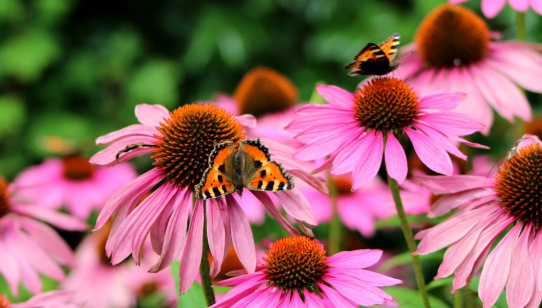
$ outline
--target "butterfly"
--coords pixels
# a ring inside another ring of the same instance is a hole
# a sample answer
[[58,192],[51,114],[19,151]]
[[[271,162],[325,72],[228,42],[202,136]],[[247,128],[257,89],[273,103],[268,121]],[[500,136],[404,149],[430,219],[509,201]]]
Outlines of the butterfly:
[[258,139],[247,139],[241,141],[237,150],[233,141],[228,141],[221,143],[215,143],[212,151],[209,157],[209,167],[205,170],[199,184],[195,185],[196,198],[204,200],[218,197],[236,192],[241,196],[244,187],[250,190],[261,191],[277,191],[290,190],[295,186],[292,178],[280,164],[271,160],[268,148],[262,144]]
[[351,76],[360,75],[384,75],[394,70],[398,67],[398,64],[393,62],[394,59],[397,53],[398,46],[400,42],[400,35],[396,32],[394,34],[379,45],[372,43],[368,43],[354,58],[355,61],[347,65],[345,69],[351,68],[353,70],[347,75]]

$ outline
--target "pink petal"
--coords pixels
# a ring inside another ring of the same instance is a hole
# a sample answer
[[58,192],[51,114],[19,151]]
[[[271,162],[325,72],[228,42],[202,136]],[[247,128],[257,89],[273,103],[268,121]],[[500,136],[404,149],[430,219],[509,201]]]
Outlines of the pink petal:
[[[392,300],[392,297],[380,289],[379,288],[359,283],[356,283],[352,280],[348,280],[333,278],[328,278],[327,281],[339,292],[345,297],[359,305],[366,306],[376,305],[384,303],[384,299]],[[330,294],[326,292],[326,294]]]
[[194,207],[194,211],[191,218],[188,234],[188,239],[185,245],[180,263],[179,275],[180,283],[180,294],[184,294],[190,287],[195,279],[197,273],[198,273],[202,255],[203,226],[204,224],[204,208],[202,200],[198,200]]
[[[512,255],[510,273],[506,287],[506,292],[507,302],[510,307],[523,307],[528,304],[535,290],[535,275],[530,274],[534,271],[531,263],[531,259],[529,255],[529,241],[531,237],[531,229],[530,225],[527,225],[519,237],[517,245]],[[530,273],[527,276],[526,273]]]
[[23,215],[45,221],[61,229],[73,231],[79,231],[86,230],[88,227],[85,222],[79,219],[69,215],[54,211],[49,209],[26,205],[14,205],[10,206],[12,211]]
[[421,132],[423,133],[436,144],[443,148],[447,152],[461,159],[466,160],[467,158],[457,147],[456,145],[452,144],[449,137],[445,136],[443,132],[433,129],[431,125],[427,125],[419,123],[417,123],[415,127]]
[[152,272],[157,272],[162,270],[171,264],[174,260],[178,260],[182,254],[187,236],[187,227],[190,210],[192,206],[191,194],[187,189],[184,194],[178,193],[175,197],[173,211],[169,219],[164,237],[164,241],[159,260],[157,261],[149,271]]
[[96,145],[106,145],[123,139],[123,138],[143,136],[141,137],[154,137],[155,134],[159,134],[159,131],[155,128],[140,124],[134,124],[113,132],[97,138],[96,141]]
[[225,236],[224,221],[222,211],[226,211],[228,205],[223,204],[222,198],[217,199],[219,200],[212,199],[208,201],[206,207],[207,229],[207,234],[210,251],[213,257],[213,262],[210,275],[214,278],[220,271],[221,266],[224,259],[225,249]]
[[444,176],[437,176],[417,175],[412,179],[421,186],[435,194],[449,194],[479,188],[492,188],[491,182],[487,180],[485,176],[466,175]]
[[27,218],[21,218],[21,223],[22,227],[36,242],[40,246],[46,251],[55,253],[50,255],[51,258],[60,263],[72,266],[74,265],[74,257],[70,248],[67,244],[53,229],[46,225],[35,220]]
[[446,151],[440,147],[437,146],[432,139],[421,133],[408,128],[404,129],[412,143],[416,153],[420,159],[427,167],[436,172],[451,176],[453,173],[453,166],[450,158]]
[[504,76],[508,77],[521,86],[526,89],[535,92],[542,92],[542,85],[536,81],[542,73],[542,58],[539,52],[535,51],[531,45],[517,43],[512,45],[505,42],[497,42],[491,44],[491,51],[490,55],[485,62],[494,70],[500,72]]
[[375,264],[379,261],[382,255],[382,250],[372,249],[358,249],[360,250],[348,251],[343,251],[329,257],[328,260],[328,264],[333,267],[338,268],[347,269],[366,268]]
[[517,240],[522,228],[522,224],[517,224],[506,234],[500,242],[493,250],[487,258],[481,275],[479,287],[479,295],[484,305],[488,307],[493,305],[496,301],[504,288],[509,277],[510,270],[513,252],[515,251]]
[[450,110],[454,108],[463,101],[466,97],[466,93],[457,92],[439,91],[435,91],[422,97],[420,100],[420,105],[419,105],[422,109],[445,110]]
[[231,233],[234,247],[240,262],[248,273],[253,273],[256,266],[256,252],[251,229],[248,221],[242,210],[233,197],[226,200],[228,204],[227,208],[230,219]]
[[450,112],[442,112],[438,113],[426,114],[419,119],[427,123],[428,126],[438,131],[442,132],[446,135],[453,135],[462,136],[471,134],[475,132],[481,131],[483,129],[483,125],[477,122],[462,114]]
[[350,307],[355,306],[353,302],[348,299],[338,292],[335,288],[331,288],[326,285],[322,283],[318,284],[318,285],[323,292],[323,295],[327,296],[329,299],[329,303],[333,305],[335,306],[333,307]]
[[532,242],[531,247],[531,255],[532,265],[534,270],[538,292],[542,294],[542,237],[538,233]]
[[355,95],[339,87],[330,85],[316,85],[316,91],[328,102],[332,105],[335,105],[343,107],[351,107],[355,98]]
[[531,0],[529,1],[532,8],[537,14],[542,15],[542,1],[538,0]]
[[494,190],[489,188],[485,189],[476,189],[468,190],[457,193],[444,195],[431,205],[431,213],[427,216],[432,217],[438,217],[443,215],[460,206],[472,201],[483,197],[494,197]]
[[125,207],[135,202],[139,202],[145,194],[147,194],[151,188],[155,186],[163,177],[161,173],[157,168],[154,168],[149,171],[141,175],[132,182],[125,185],[114,193],[107,201],[99,215],[94,230],[100,229],[107,221],[116,210],[120,207]]
[[509,2],[510,6],[516,10],[521,12],[525,12],[528,8],[528,1],[526,0],[509,0]]
[[360,128],[358,132],[354,135],[352,137],[349,142],[345,142],[341,147],[335,151],[336,155],[335,158],[330,158],[333,163],[331,170],[331,174],[343,174],[351,172],[354,169],[356,161],[355,157],[360,157],[364,156],[366,149],[363,145],[363,141],[367,134],[368,133],[363,132],[363,128]]
[[406,155],[401,145],[394,135],[394,134],[390,132],[387,139],[385,149],[385,160],[386,168],[391,178],[395,179],[400,186],[406,178],[408,170],[408,167]]
[[[109,166],[113,165],[117,163],[117,154],[122,151],[129,147],[134,145],[141,144],[152,145],[156,141],[156,137],[140,136],[130,136],[110,145],[106,148],[100,151],[92,156],[89,161],[92,164],[100,165]],[[119,156],[119,162],[125,161],[125,156],[131,155],[132,156],[136,154],[139,155],[146,153],[151,152],[152,148],[144,147],[131,150]],[[121,156],[124,159],[120,159]]]
[[277,210],[274,205],[273,202],[267,194],[267,193],[259,191],[250,191],[265,207],[277,221],[289,234],[293,236],[301,234],[287,221],[282,216]]
[[[425,233],[423,238],[418,246],[417,253],[422,254],[427,254],[439,250],[460,240],[474,228],[475,228],[478,222],[490,213],[484,208],[466,212],[459,212],[447,220],[430,229],[429,232]],[[417,234],[415,238],[420,238]]]
[[253,115],[247,114],[244,115],[236,116],[235,117],[243,127],[252,128],[256,127],[257,123],[257,119]]
[[366,149],[365,152],[366,155],[359,158],[354,168],[353,173],[354,178],[352,187],[354,190],[359,188],[371,181],[377,174],[382,161],[383,151],[383,138],[382,133],[378,132],[373,135],[372,133],[367,134],[365,138],[360,141],[360,146]]
[[306,222],[311,225],[316,226],[317,222],[312,212],[311,206],[303,195],[299,191],[297,188],[293,188],[292,190],[279,192],[275,193],[275,194],[281,202],[281,203],[287,214],[295,218]]
[[159,127],[164,118],[169,117],[169,112],[164,106],[159,105],[140,104],[136,106],[135,111],[136,116],[140,123],[149,126]]
[[2,262],[0,262],[0,273],[5,280],[6,280],[8,284],[10,289],[14,296],[18,296],[18,285],[21,278],[21,274],[20,274],[18,258],[12,254],[8,248],[5,245],[3,241],[0,241],[0,251],[2,251]]
[[487,18],[494,18],[504,7],[506,0],[482,0],[481,6],[482,10],[482,11]]

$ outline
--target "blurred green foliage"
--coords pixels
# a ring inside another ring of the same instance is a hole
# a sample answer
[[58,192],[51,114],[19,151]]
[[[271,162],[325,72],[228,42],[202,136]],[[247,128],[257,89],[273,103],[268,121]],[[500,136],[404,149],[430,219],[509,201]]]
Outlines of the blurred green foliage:
[[[27,166],[56,153],[43,141],[49,137],[59,137],[73,148],[89,155],[98,150],[93,144],[96,137],[134,122],[133,108],[138,103],[162,104],[170,109],[189,102],[211,100],[217,92],[232,93],[243,74],[257,65],[269,66],[288,76],[299,88],[302,101],[308,101],[317,81],[353,88],[360,80],[348,77],[343,68],[366,42],[380,42],[394,32],[401,32],[403,46],[411,41],[419,22],[427,12],[445,1],[435,0],[393,0],[371,1],[308,0],[208,1],[195,3],[186,1],[147,1],[1,0],[0,5],[0,128],[0,172],[10,179]],[[508,10],[490,22],[492,27],[508,36],[514,36],[513,12]],[[530,35],[540,38],[540,19],[528,17]],[[479,1],[469,1],[468,6],[479,12]]]

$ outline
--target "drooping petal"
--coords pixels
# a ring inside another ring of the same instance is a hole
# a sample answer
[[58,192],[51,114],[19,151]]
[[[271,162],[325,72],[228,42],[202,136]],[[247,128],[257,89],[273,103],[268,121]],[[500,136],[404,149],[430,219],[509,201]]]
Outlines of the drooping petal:
[[423,96],[420,100],[419,106],[423,109],[444,110],[449,110],[453,109],[458,105],[466,98],[466,94],[461,92],[436,91]]
[[349,251],[343,251],[329,257],[328,260],[328,264],[334,267],[347,269],[352,268],[366,268],[377,263],[380,259],[382,255],[382,250],[370,249],[359,249],[361,250]]
[[75,217],[48,209],[35,206],[25,205],[12,205],[11,208],[12,211],[22,215],[31,217],[39,219],[47,222],[61,229],[73,231],[79,231],[86,230],[88,227],[85,222]]
[[531,235],[531,226],[526,224],[525,228],[519,237],[516,248],[512,255],[510,273],[506,287],[506,292],[507,302],[510,307],[523,307],[528,304],[535,290],[535,275],[530,274],[526,275],[526,273],[533,273],[534,269],[532,266],[529,254],[529,243]]
[[353,172],[353,182],[352,187],[354,190],[359,188],[371,181],[377,174],[381,164],[383,156],[383,138],[382,133],[378,132],[374,134],[370,133],[360,142],[360,146],[366,149],[363,157],[359,157]]
[[513,253],[517,244],[517,240],[522,228],[522,224],[517,224],[508,232],[490,254],[486,260],[481,275],[479,287],[479,295],[485,306],[490,307],[496,302],[504,287],[509,277],[510,270]]
[[506,0],[482,0],[481,6],[482,10],[482,11],[487,18],[493,18],[503,9],[506,2]]
[[178,193],[175,197],[173,210],[169,219],[163,241],[163,243],[159,260],[151,267],[150,272],[157,272],[162,270],[165,268],[175,260],[179,259],[183,252],[187,236],[187,228],[190,210],[192,205],[191,195],[187,190],[183,193]]
[[281,203],[287,214],[299,220],[304,221],[312,225],[317,225],[317,222],[312,212],[312,209],[306,198],[301,194],[297,188],[288,191],[284,191],[275,193],[275,194],[281,202]]
[[242,210],[235,200],[232,196],[227,196],[228,204],[227,210],[230,218],[230,222],[232,241],[237,255],[245,270],[249,273],[253,273],[256,266],[256,252],[251,229],[248,221]]
[[204,215],[203,202],[199,199],[195,205],[191,219],[188,234],[188,238],[185,245],[180,263],[179,273],[180,285],[180,293],[183,294],[190,288],[198,272],[202,256],[202,245],[203,235]]
[[278,212],[269,196],[268,197],[266,193],[258,191],[250,191],[265,207],[270,213],[285,230],[287,232],[291,235],[301,235],[289,222],[285,220],[283,216]]
[[207,202],[206,210],[207,226],[207,234],[210,251],[213,257],[213,262],[210,275],[213,277],[219,273],[225,252],[225,233],[224,222],[222,212],[227,210],[227,206],[222,202],[222,198],[218,200],[212,199]]
[[385,160],[386,168],[391,178],[395,179],[400,186],[406,178],[408,170],[407,160],[405,152],[401,145],[394,135],[395,134],[389,132],[385,147]]
[[96,145],[106,145],[118,141],[122,140],[124,138],[141,136],[146,137],[153,137],[157,134],[160,134],[158,130],[153,127],[148,126],[140,124],[133,124],[116,131],[110,133],[99,137],[96,140]]
[[436,172],[446,175],[453,175],[453,166],[450,158],[444,149],[435,145],[434,141],[421,132],[415,131],[409,128],[404,129],[412,143],[416,153],[420,159],[427,167]]

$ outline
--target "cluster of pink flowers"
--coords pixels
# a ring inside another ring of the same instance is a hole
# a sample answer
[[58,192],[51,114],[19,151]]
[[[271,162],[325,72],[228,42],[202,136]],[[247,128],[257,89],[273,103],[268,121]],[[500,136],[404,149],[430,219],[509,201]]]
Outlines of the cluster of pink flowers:
[[[323,84],[314,87],[325,103],[298,103],[298,91],[290,80],[273,70],[259,66],[245,75],[232,96],[219,94],[214,102],[185,104],[171,111],[160,105],[140,104],[134,109],[138,122],[97,138],[96,145],[107,146],[88,158],[71,152],[22,171],[11,183],[0,177],[0,274],[9,290],[0,295],[0,307],[133,307],[152,294],[160,296],[159,305],[172,308],[194,284],[202,284],[207,304],[213,307],[344,307],[401,305],[403,298],[391,296],[403,281],[378,272],[386,244],[374,249],[370,240],[388,235],[378,224],[385,220],[392,227],[397,215],[418,272],[417,257],[447,248],[434,279],[453,276],[450,287],[452,294],[478,280],[476,291],[484,308],[493,306],[504,291],[509,307],[539,307],[542,301],[542,222],[542,140],[524,131],[499,163],[477,153],[490,148],[482,144],[493,131],[494,112],[510,122],[531,120],[534,113],[523,90],[542,93],[542,57],[539,45],[515,41],[498,41],[485,22],[473,12],[457,4],[465,1],[457,0],[438,7],[423,20],[412,43],[401,48],[395,61],[396,44],[369,44],[355,60],[369,68],[384,65],[375,71],[377,75],[362,81],[354,90]],[[73,250],[55,229],[76,232],[92,231]],[[139,176],[128,161],[142,155],[150,156],[153,166]],[[511,7],[523,13],[529,8],[542,14],[542,1],[508,1]],[[495,17],[507,2],[482,0],[482,10],[487,17]],[[58,282],[58,290],[43,293],[41,274]],[[261,229],[270,223],[280,226],[280,231],[260,236]],[[422,300],[429,305],[422,277],[416,277]],[[211,286],[232,288],[216,300]],[[35,297],[18,300],[20,286]],[[317,224],[328,225],[329,235],[326,239]],[[409,225],[406,215],[419,216],[418,223]],[[364,244],[351,246],[343,233]],[[417,248],[411,236],[411,227],[416,229]],[[172,276],[171,264],[180,266]],[[475,133],[477,142],[468,139]]]

